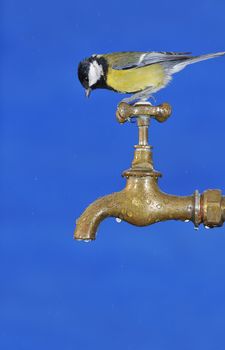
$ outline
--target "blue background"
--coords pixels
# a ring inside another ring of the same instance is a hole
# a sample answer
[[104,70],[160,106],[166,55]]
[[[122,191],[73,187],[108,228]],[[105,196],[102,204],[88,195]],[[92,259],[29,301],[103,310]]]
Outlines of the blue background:
[[[0,143],[1,147],[0,246],[1,283],[0,290],[0,348],[5,350],[74,349],[124,349],[135,350],[188,349],[221,350],[225,348],[225,228],[194,231],[193,223],[167,222],[144,228],[138,228],[125,223],[117,224],[114,219],[107,219],[100,226],[97,240],[89,244],[73,241],[74,222],[87,205],[100,196],[123,188],[126,182],[119,176],[131,163],[138,132],[134,124],[119,125],[115,118],[115,109],[122,96],[109,91],[100,90],[93,93],[89,100],[85,99],[83,90],[76,76],[77,64],[81,59],[94,53],[128,50],[160,50],[191,51],[196,54],[225,50],[225,4],[223,0],[177,1],[144,1],[137,3],[129,1],[65,1],[4,0],[1,11],[2,54],[1,65],[1,108]],[[225,119],[224,104],[225,57],[192,65],[175,76],[171,84],[156,95],[158,103],[169,101],[173,107],[173,116],[164,124],[152,123],[149,142],[154,145],[155,168],[165,174],[159,185],[168,193],[184,195],[193,193],[195,189],[219,188],[225,191],[225,171],[224,148]]]

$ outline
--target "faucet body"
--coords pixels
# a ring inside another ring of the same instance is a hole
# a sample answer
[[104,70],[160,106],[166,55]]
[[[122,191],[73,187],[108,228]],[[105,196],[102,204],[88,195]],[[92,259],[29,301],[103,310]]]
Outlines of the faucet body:
[[164,193],[159,190],[156,178],[149,176],[144,176],[140,177],[132,176],[127,179],[126,187],[122,191],[110,194],[99,199],[89,206],[77,221],[77,228],[75,232],[75,238],[83,240],[91,240],[95,239],[97,229],[101,221],[108,217],[115,217],[137,226],[147,226],[162,221],[175,219],[176,220],[193,220],[194,210],[194,196],[187,196],[181,197],[169,195]]
[[166,194],[159,189],[158,179],[162,175],[153,169],[152,154],[151,147],[148,143],[148,130],[150,119],[153,115],[160,122],[166,121],[171,112],[171,108],[167,103],[160,106],[154,107],[150,105],[138,105],[132,106],[122,103],[118,106],[117,117],[120,123],[123,123],[134,114],[137,118],[137,123],[139,130],[139,143],[135,147],[134,157],[131,168],[125,171],[123,175],[127,180],[125,188],[121,191],[99,198],[88,207],[76,222],[76,229],[74,235],[75,239],[82,240],[95,240],[97,229],[101,221],[108,217],[115,217],[137,226],[147,226],[162,221],[173,220],[192,221],[196,228],[202,223],[208,228],[221,226],[225,220],[225,197],[222,197],[220,190],[209,190],[200,195],[197,190],[193,195],[187,196],[178,196]]

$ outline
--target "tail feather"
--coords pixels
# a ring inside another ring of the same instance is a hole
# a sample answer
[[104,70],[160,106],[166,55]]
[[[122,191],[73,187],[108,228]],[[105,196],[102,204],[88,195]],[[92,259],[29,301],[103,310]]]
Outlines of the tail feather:
[[183,69],[188,65],[191,64],[205,60],[206,60],[217,57],[225,55],[225,52],[217,52],[217,53],[201,55],[200,56],[196,56],[185,59],[185,60],[174,65],[171,70],[171,74],[177,73],[178,72]]

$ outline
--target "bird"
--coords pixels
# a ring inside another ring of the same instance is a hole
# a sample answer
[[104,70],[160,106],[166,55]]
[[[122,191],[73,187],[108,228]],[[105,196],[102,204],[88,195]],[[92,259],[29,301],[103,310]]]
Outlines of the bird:
[[99,89],[105,89],[112,90],[119,93],[130,94],[131,96],[122,100],[125,102],[130,103],[134,101],[146,101],[155,93],[168,85],[174,74],[180,71],[190,64],[224,55],[225,51],[216,53],[192,56],[190,52],[174,52],[152,51],[146,52],[128,51],[126,52],[117,52],[105,54],[95,54],[81,61],[78,66],[78,77],[85,90],[86,97],[89,97],[92,90]]

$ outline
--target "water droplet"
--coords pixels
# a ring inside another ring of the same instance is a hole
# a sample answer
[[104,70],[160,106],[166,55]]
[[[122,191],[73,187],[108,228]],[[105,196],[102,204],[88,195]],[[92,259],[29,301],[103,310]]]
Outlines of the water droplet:
[[122,220],[121,219],[117,217],[116,219],[115,219],[117,223],[121,223]]
[[191,220],[187,219],[183,222],[189,222]]

